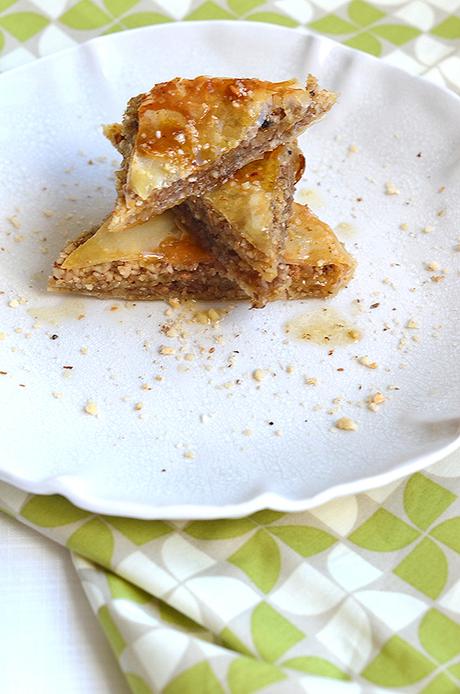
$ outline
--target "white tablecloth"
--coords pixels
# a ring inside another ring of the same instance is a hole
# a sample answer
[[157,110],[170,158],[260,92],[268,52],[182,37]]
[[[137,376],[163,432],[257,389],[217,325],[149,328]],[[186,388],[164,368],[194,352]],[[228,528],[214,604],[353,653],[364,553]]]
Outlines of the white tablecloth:
[[2,514],[0,529],[0,691],[4,694],[128,694],[129,690],[99,625],[89,606],[71,562],[68,551]]

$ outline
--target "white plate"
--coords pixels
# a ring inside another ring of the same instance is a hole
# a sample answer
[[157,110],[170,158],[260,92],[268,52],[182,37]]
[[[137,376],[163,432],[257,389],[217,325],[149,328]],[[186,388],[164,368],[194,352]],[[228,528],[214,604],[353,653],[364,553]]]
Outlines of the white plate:
[[[112,35],[3,75],[0,80],[0,164],[1,272],[0,329],[8,335],[1,343],[1,409],[0,472],[3,479],[37,493],[59,492],[93,511],[148,518],[206,518],[238,515],[269,507],[286,511],[308,508],[335,497],[395,480],[444,456],[458,445],[460,376],[458,287],[460,218],[460,101],[454,95],[326,39],[265,25],[212,22],[168,25]],[[309,165],[300,189],[330,224],[350,223],[355,231],[341,235],[360,263],[353,283],[328,304],[364,334],[360,343],[330,348],[287,337],[282,327],[292,318],[321,310],[326,305],[318,301],[273,304],[258,312],[240,304],[225,317],[218,328],[189,324],[185,350],[196,357],[190,362],[158,354],[161,344],[180,348],[179,340],[166,338],[159,330],[166,320],[162,302],[137,305],[46,295],[45,278],[65,239],[98,222],[113,204],[113,151],[101,135],[100,124],[120,118],[127,97],[174,76],[202,74],[255,76],[272,80],[305,76],[311,70],[325,86],[342,92],[338,106],[302,140]],[[353,418],[360,428],[355,432],[338,431],[333,425],[341,415]],[[367,410],[366,398],[380,390],[387,399],[377,412]],[[82,411],[88,398],[97,402],[99,418]],[[270,372],[260,384],[250,376],[256,367]],[[366,354],[379,368],[368,369],[355,358]],[[401,194],[385,195],[385,182],[393,182]],[[424,263],[437,261],[440,271],[426,271]],[[28,301],[12,309],[8,303],[21,297]],[[42,327],[32,327],[38,307]],[[317,377],[317,386],[305,384],[305,377]],[[133,405],[143,402],[142,420]],[[418,329],[405,328],[409,320],[417,321]]]

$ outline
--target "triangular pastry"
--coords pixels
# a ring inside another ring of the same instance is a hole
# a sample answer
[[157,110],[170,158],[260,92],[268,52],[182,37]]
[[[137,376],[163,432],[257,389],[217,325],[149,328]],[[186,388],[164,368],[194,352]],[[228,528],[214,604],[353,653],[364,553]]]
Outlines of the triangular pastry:
[[179,78],[156,85],[148,92],[130,99],[121,126],[117,124],[106,126],[105,132],[123,155],[122,167],[118,174],[118,201],[109,226],[111,231],[120,231],[173,207],[191,196],[200,196],[216,187],[248,163],[261,158],[264,153],[295,138],[331,108],[335,101],[334,93],[319,89],[316,79],[310,75],[305,86],[294,80],[275,83],[253,79],[212,78],[202,76],[194,79]]
[[[207,251],[201,247],[195,237],[178,227],[171,211],[142,224],[128,228],[124,233],[114,234],[107,230],[107,220],[97,229],[86,233],[66,246],[56,262],[48,286],[50,291],[82,294],[103,298],[122,299],[132,301],[172,298],[206,300],[233,300],[246,298],[240,287],[225,276],[223,265]],[[269,299],[302,299],[310,297],[329,297],[352,278],[355,263],[327,224],[318,219],[307,207],[294,203],[284,255],[290,281],[288,288],[275,288]]]

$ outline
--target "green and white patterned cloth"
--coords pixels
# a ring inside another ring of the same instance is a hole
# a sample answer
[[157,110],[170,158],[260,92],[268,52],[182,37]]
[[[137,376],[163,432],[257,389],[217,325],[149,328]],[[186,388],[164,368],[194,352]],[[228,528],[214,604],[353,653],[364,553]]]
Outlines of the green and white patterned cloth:
[[[404,481],[374,491],[332,502],[309,513],[284,514],[266,510],[243,519],[193,522],[146,521],[94,515],[77,508],[60,496],[33,496],[0,482],[0,509],[70,549],[84,589],[134,693],[164,692],[168,694],[271,693],[353,694],[394,690],[430,694],[449,694],[460,691],[460,453]],[[277,23],[292,27],[308,27],[460,92],[460,0],[381,0],[377,3],[335,0],[155,0],[0,0],[0,70],[5,70],[101,34],[153,23],[186,19],[247,19]]]
[[240,19],[273,23],[296,28],[306,27],[353,47],[383,58],[387,62],[460,92],[460,0],[381,0],[371,3],[364,0],[242,0],[72,0],[0,0],[0,70],[8,69],[96,36],[146,25],[183,20]]
[[308,513],[286,514],[266,510],[243,519],[185,522],[148,521],[91,515],[58,496],[34,496],[0,483],[0,508],[54,540],[69,548],[91,607],[97,615],[134,693],[161,692],[168,694],[250,694],[254,692],[330,694],[388,691],[387,687],[410,693],[451,694],[460,690],[460,500],[454,490],[460,490],[460,456],[456,455],[401,483],[330,503]]

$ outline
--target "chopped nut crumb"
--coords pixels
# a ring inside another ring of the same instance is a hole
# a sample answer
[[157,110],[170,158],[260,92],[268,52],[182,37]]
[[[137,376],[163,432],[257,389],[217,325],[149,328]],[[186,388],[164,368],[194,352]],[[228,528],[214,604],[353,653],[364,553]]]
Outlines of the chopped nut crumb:
[[375,394],[371,395],[368,399],[368,409],[374,412],[378,411],[378,406],[384,403],[386,399],[384,395],[380,392],[376,392]]
[[437,213],[436,213],[438,217],[442,217],[445,216],[446,212],[446,210],[444,209],[439,210]]
[[305,377],[305,383],[308,385],[317,385],[318,382],[316,377]]
[[206,325],[206,324],[217,325],[225,314],[227,312],[224,310],[211,308],[206,310],[197,311],[192,318],[193,322],[201,324]]
[[342,417],[335,422],[335,428],[345,431],[357,431],[358,427],[357,423],[349,417]]
[[385,184],[385,194],[388,195],[399,195],[400,191],[396,188],[393,182],[389,181],[388,180]]
[[377,364],[376,362],[369,360],[371,359],[367,356],[363,356],[358,358],[358,362],[362,365],[368,368],[372,369],[376,369],[378,365]]
[[160,375],[157,375],[153,378],[155,378],[155,380],[159,382],[164,381],[164,377]]
[[354,341],[358,341],[362,338],[362,334],[359,330],[355,329],[352,329],[347,332],[348,336]]
[[134,410],[138,411],[142,410],[143,406],[143,403],[141,402],[137,402],[134,406]]
[[54,391],[56,392],[52,392],[52,396],[56,399],[60,399],[62,396],[63,395],[62,392],[58,392]]
[[409,229],[409,225],[406,223],[401,223],[399,226],[400,229],[404,231],[407,231]]
[[267,375],[266,371],[261,369],[258,369],[254,370],[252,375],[254,379],[255,380],[259,382],[263,381]]
[[97,406],[95,402],[89,400],[86,404],[84,408],[84,411],[88,414],[92,416],[98,416],[98,410]]
[[435,261],[430,261],[426,263],[425,264],[425,268],[427,271],[431,271],[436,272],[440,268],[439,264]]
[[212,308],[208,310],[208,315],[212,323],[216,323],[220,321],[225,315],[226,311],[222,309],[216,309]]
[[7,217],[7,219],[10,223],[15,229],[19,229],[21,226],[21,225],[16,215],[12,215],[12,216]]
[[88,352],[88,347],[86,346],[82,346],[80,349],[80,353],[84,355],[86,355]]
[[390,288],[396,289],[395,285],[390,278],[386,277],[381,281],[386,285],[392,287]]
[[251,436],[252,434],[252,430],[247,428],[242,431],[242,434],[245,436]]
[[288,374],[292,374],[294,372],[294,368],[293,365],[289,365],[286,367],[286,371]]
[[141,389],[145,391],[149,391],[153,389],[151,387],[148,383],[144,383],[141,385]]
[[8,306],[12,308],[16,308],[19,306],[19,302],[17,299],[13,299],[8,302]]
[[194,452],[190,450],[186,450],[188,451],[184,451],[183,456],[184,458],[189,459],[194,459],[196,456]]
[[176,354],[176,350],[174,348],[166,346],[161,346],[159,352],[162,355],[172,355]]
[[194,316],[194,321],[200,324],[204,325],[208,323],[208,317],[205,311],[199,311],[201,312],[197,312]]
[[425,226],[421,229],[422,233],[431,233],[434,229],[434,227],[430,225],[426,225],[428,226]]
[[417,322],[413,319],[409,319],[406,324],[406,328],[411,329],[418,329],[419,326],[418,326]]
[[359,152],[359,148],[354,144],[350,144],[348,148],[348,153],[351,154]]
[[193,361],[195,357],[194,356],[192,353],[186,353],[184,356],[184,360],[189,361]]

